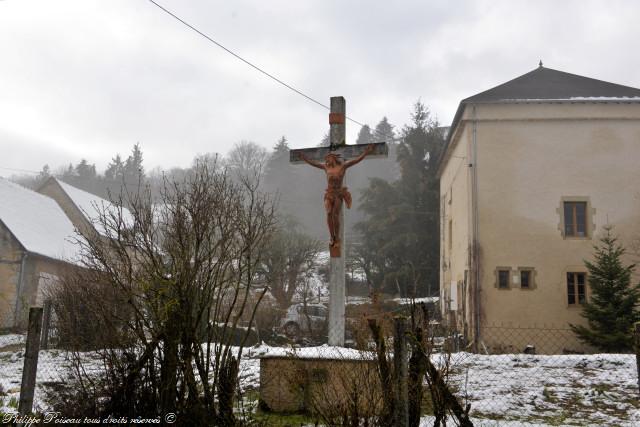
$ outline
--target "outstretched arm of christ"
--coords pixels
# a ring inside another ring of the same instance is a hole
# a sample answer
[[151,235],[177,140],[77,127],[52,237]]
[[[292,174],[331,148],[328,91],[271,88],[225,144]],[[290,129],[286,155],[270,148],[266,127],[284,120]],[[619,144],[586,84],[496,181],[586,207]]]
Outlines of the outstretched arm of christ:
[[300,157],[301,157],[303,161],[312,166],[324,170],[325,168],[323,164],[316,162],[306,157],[304,153],[302,152],[300,152]]
[[369,154],[374,151],[375,147],[373,144],[369,144],[360,156],[352,160],[346,161],[344,165],[345,168],[348,168],[360,162]]

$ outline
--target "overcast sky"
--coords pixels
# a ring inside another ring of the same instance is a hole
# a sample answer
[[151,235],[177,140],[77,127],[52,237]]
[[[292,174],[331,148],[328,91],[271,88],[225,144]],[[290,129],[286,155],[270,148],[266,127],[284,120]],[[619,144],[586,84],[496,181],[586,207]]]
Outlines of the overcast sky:
[[[316,145],[328,128],[327,111],[273,82],[171,18],[146,0],[0,0],[0,175],[10,175],[14,169],[39,170],[46,162],[53,168],[85,158],[102,170],[117,152],[126,156],[135,142],[141,142],[147,170],[156,167],[188,166],[196,154],[211,152],[225,153],[239,140],[250,140],[269,148],[284,134],[294,148]],[[420,97],[444,126],[449,124],[460,100],[535,69],[540,58],[547,67],[640,88],[640,2],[636,1],[351,1],[270,1],[157,0],[161,4],[234,51],[321,102],[328,103],[330,96],[341,95],[347,99],[347,115],[374,126],[385,114],[397,128],[408,122],[412,104]],[[359,126],[347,123],[347,143],[354,143]]]

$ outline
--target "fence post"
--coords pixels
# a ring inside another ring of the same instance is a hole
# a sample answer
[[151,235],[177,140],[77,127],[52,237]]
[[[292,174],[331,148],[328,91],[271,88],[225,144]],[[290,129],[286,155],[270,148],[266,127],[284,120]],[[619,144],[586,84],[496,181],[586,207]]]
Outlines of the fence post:
[[638,384],[639,390],[640,392],[640,322],[636,322],[634,325],[635,350],[636,356],[636,360],[638,379]]
[[27,337],[20,393],[18,412],[24,415],[30,414],[32,410],[35,387],[42,322],[43,311],[43,307],[31,307],[29,312]]
[[43,305],[43,313],[42,328],[40,344],[40,349],[45,350],[48,348],[48,340],[50,327],[51,313],[52,309],[50,300],[46,300]]
[[408,427],[408,370],[407,346],[406,337],[406,318],[397,316],[394,320],[395,331],[394,338],[394,367],[396,375],[395,400],[396,401],[394,419],[395,417],[395,426],[400,427]]

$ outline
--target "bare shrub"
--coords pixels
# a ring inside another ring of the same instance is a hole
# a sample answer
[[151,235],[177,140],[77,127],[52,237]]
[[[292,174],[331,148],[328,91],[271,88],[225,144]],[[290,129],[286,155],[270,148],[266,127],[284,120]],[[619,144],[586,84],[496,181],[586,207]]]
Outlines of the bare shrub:
[[[126,195],[119,202],[130,207],[131,217],[120,210],[102,210],[95,229],[104,230],[106,235],[88,235],[78,241],[85,251],[84,268],[65,278],[54,300],[65,345],[72,350],[72,373],[74,381],[54,404],[62,410],[96,416],[154,417],[174,412],[180,425],[238,425],[233,409],[239,365],[245,343],[255,319],[256,310],[267,288],[254,289],[254,279],[260,261],[260,253],[273,229],[274,211],[271,202],[257,191],[258,183],[253,180],[231,180],[224,171],[199,163],[190,175],[178,182],[165,181],[160,204],[153,204],[149,189]],[[246,332],[243,339],[233,347],[239,329]],[[242,317],[248,319],[248,328],[239,328]]]

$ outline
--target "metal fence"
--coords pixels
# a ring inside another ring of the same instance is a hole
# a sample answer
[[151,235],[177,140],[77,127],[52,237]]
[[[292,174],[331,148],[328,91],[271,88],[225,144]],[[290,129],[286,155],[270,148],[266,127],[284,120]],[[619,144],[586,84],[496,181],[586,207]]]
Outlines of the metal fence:
[[[477,353],[470,352],[472,346],[451,337],[438,337],[431,359],[445,374],[447,383],[465,408],[469,404],[471,417],[475,425],[640,425],[640,405],[638,397],[638,378],[635,354],[565,354],[567,343],[575,338],[570,330],[553,328],[522,328],[493,326],[482,329],[482,342]],[[6,331],[0,335],[0,413],[15,412],[27,393],[33,395],[33,411],[41,413],[48,410],[47,393],[51,393],[57,385],[67,380],[69,361],[65,350],[56,349],[55,322],[49,322],[47,348],[38,348],[37,370],[30,391],[24,381],[24,369],[29,367],[26,333],[10,333]],[[429,405],[425,402],[423,418],[427,426],[430,420]],[[255,373],[248,378],[250,388],[258,388]],[[44,345],[42,334],[37,346]],[[40,309],[41,317],[45,310]]]
[[[63,383],[66,379],[68,362],[67,352],[57,349],[57,335],[55,323],[51,311],[50,305],[46,303],[44,307],[31,308],[29,314],[29,322],[27,329],[15,328],[5,329],[0,336],[0,413],[4,414],[16,412],[20,409],[22,413],[28,413],[35,412],[42,413],[48,410],[47,393],[51,393],[57,384]],[[28,340],[29,331],[33,338]]]
[[460,352],[450,354],[449,380],[457,396],[466,404],[471,404],[471,416],[483,425],[510,422],[529,423],[549,425],[638,425],[640,421],[640,405],[638,397],[638,375],[635,354],[564,354],[576,339],[571,330],[554,328],[526,328],[493,326],[481,329],[482,342],[478,353]]

